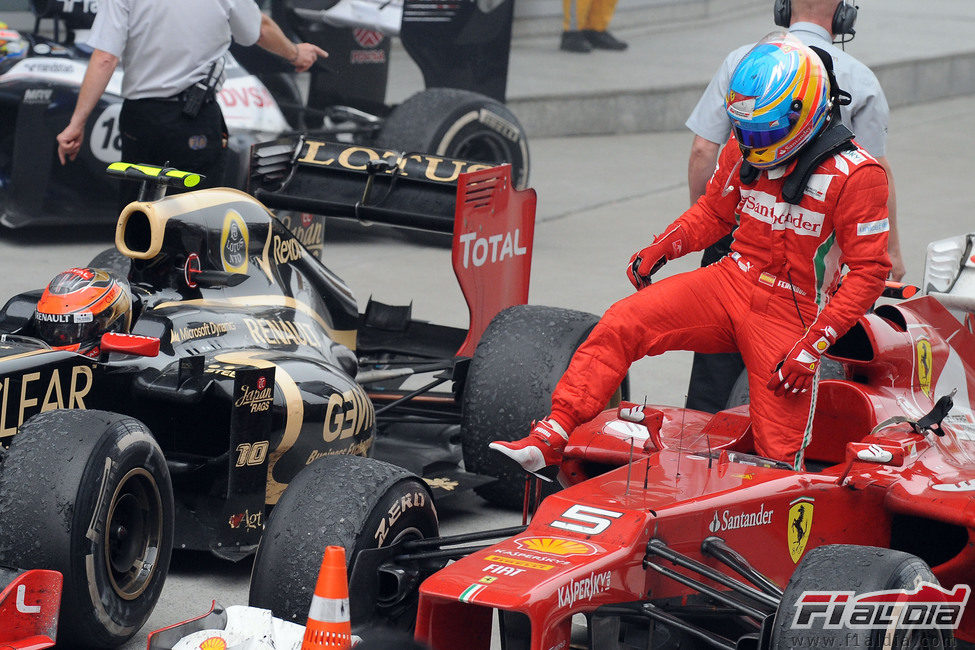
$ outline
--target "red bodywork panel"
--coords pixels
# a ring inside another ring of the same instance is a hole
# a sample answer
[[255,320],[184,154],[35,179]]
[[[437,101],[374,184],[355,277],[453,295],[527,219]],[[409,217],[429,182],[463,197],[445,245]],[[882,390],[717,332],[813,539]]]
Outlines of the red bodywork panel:
[[536,198],[534,190],[515,190],[511,182],[511,166],[502,166],[461,174],[458,180],[452,255],[452,264],[470,312],[470,325],[467,337],[456,354],[463,357],[471,357],[481,336],[493,317],[506,307],[527,303],[532,252]]
[[0,647],[25,650],[36,650],[53,646],[56,639],[57,625],[62,587],[62,576],[58,571],[48,570],[29,570],[18,574],[0,590]]
[[[847,379],[820,382],[812,441],[806,451],[807,472],[776,468],[749,454],[752,442],[747,406],[711,414],[666,407],[644,407],[648,419],[639,424],[620,417],[619,409],[608,410],[571,433],[560,472],[568,487],[543,501],[526,532],[454,562],[422,584],[416,635],[437,650],[461,647],[473,650],[490,648],[491,609],[521,612],[531,621],[531,649],[568,648],[572,614],[589,612],[604,604],[683,597],[696,592],[642,565],[649,539],[659,539],[675,550],[727,574],[731,571],[700,551],[704,538],[717,535],[765,575],[784,588],[805,552],[820,545],[839,543],[887,547],[892,544],[892,525],[898,515],[939,522],[975,531],[975,462],[975,419],[972,408],[975,338],[965,325],[933,298],[922,297],[866,315],[829,352],[845,364]],[[939,441],[915,434],[906,422],[871,430],[894,415],[919,419],[955,388],[955,406],[943,424],[950,434]],[[975,546],[969,540],[953,557],[932,567],[943,585],[972,584],[975,578]],[[975,642],[975,617],[969,608],[955,637]]]

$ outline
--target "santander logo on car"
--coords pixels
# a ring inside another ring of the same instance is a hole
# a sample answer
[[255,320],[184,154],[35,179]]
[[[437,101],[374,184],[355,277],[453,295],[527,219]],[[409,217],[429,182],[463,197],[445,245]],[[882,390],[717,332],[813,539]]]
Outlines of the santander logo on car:
[[765,510],[764,504],[760,504],[758,510],[753,512],[733,513],[727,509],[721,512],[715,511],[714,516],[709,526],[710,533],[714,533],[743,528],[765,525],[770,523],[774,510]]

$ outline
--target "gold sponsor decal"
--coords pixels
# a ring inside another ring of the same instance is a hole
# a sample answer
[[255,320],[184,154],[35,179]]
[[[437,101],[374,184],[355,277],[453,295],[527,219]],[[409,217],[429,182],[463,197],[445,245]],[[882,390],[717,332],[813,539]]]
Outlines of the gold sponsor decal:
[[492,562],[520,567],[547,571],[552,569],[555,565],[541,563],[494,555],[488,555],[485,559]]
[[814,499],[810,497],[802,497],[791,502],[788,517],[788,542],[790,555],[794,563],[798,563],[807,545],[813,517]]
[[281,456],[293,447],[299,436],[304,417],[304,403],[297,385],[293,378],[282,368],[259,356],[260,352],[227,352],[216,357],[215,362],[228,369],[244,366],[248,367],[265,368],[275,367],[275,385],[282,394],[286,408],[286,418],[282,438],[276,447],[268,453],[268,465],[266,499],[267,504],[275,504],[287,485],[276,481],[273,477],[274,467]]
[[274,295],[250,295],[246,296],[238,296],[216,300],[212,299],[196,299],[166,302],[155,305],[154,310],[159,311],[170,308],[192,306],[196,306],[221,309],[228,308],[284,307],[306,315],[319,324],[332,340],[348,347],[352,350],[356,350],[356,330],[336,330],[330,327],[318,312],[307,304],[288,296]]
[[246,530],[263,529],[263,512],[250,513],[248,509],[242,513],[236,514],[231,516],[228,521],[229,526],[233,529],[237,529],[243,526]]
[[235,378],[236,374],[236,370],[242,366],[232,364],[212,363],[206,366],[205,373],[218,375],[229,378]]
[[931,385],[933,369],[933,358],[932,347],[930,343],[927,339],[919,339],[916,345],[917,369],[919,386],[924,394],[929,397],[931,396]]
[[372,403],[360,389],[356,388],[339,393],[333,393],[329,396],[323,430],[323,438],[326,443],[331,443],[337,440],[351,437],[355,434],[372,426],[375,420],[375,413]]
[[590,544],[581,541],[547,537],[536,537],[532,538],[524,538],[516,539],[515,542],[520,548],[536,552],[560,556],[581,555],[591,555],[596,553],[596,548]]
[[[376,160],[386,160],[399,169],[398,174],[402,176],[409,176],[418,173],[428,180],[438,182],[455,182],[460,174],[489,168],[493,165],[481,164],[418,153],[402,156],[400,152],[374,149],[362,146],[350,146],[346,147],[318,141],[306,141],[304,154],[298,161],[307,164],[342,168],[355,171],[366,171],[368,162]],[[418,163],[415,172],[413,167],[407,168],[410,161]],[[390,174],[392,170],[384,172]]]
[[445,477],[438,477],[434,478],[424,478],[423,480],[432,488],[438,488],[447,491],[453,491],[459,486],[459,482]]
[[302,255],[302,247],[298,240],[294,238],[283,239],[277,235],[273,235],[272,252],[275,262],[279,265],[283,265],[301,259]]
[[246,224],[240,214],[233,210],[228,210],[224,220],[221,237],[221,260],[224,271],[229,272],[246,274],[248,265],[249,233]]
[[273,401],[273,386],[256,387],[241,386],[241,394],[234,403],[235,407],[240,408],[249,407],[251,413],[268,411]]
[[91,390],[93,383],[93,370],[87,366],[76,366],[70,369],[65,368],[55,369],[48,374],[40,372],[27,373],[19,377],[19,390],[11,390],[11,377],[5,377],[0,385],[0,438],[13,436],[26,419],[36,412],[42,412],[58,409],[86,409],[84,399]]
[[304,345],[324,349],[320,334],[308,323],[299,322],[278,317],[273,319],[244,317],[243,321],[251,338],[255,343],[268,347],[283,345]]
[[171,343],[179,343],[185,341],[213,336],[218,336],[236,330],[236,324],[232,322],[225,322],[221,323],[213,322],[206,322],[194,327],[186,326],[171,332]]
[[341,455],[347,455],[366,456],[373,443],[372,437],[368,440],[354,443],[345,448],[322,451],[316,450],[312,451],[305,463],[307,465],[320,458],[328,456]]

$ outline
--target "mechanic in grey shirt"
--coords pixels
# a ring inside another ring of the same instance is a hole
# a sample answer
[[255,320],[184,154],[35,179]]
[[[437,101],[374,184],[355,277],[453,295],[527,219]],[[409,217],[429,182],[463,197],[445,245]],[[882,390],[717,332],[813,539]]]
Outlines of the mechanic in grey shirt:
[[[272,19],[260,11],[254,0],[101,0],[87,45],[94,47],[70,122],[57,137],[60,162],[74,160],[83,145],[85,125],[120,60],[123,67],[122,95],[124,100],[120,116],[123,161],[171,166],[205,174],[209,185],[221,185],[227,131],[219,105],[215,99],[222,60],[233,40],[245,46],[255,44],[290,61],[298,73],[306,70],[327,52],[312,44],[291,42]],[[190,91],[199,81],[205,84],[212,71],[213,83],[195,99],[203,99],[195,112]],[[123,204],[134,197],[135,188],[123,187]]]
[[[834,17],[838,12],[856,9],[841,0],[780,0],[778,4],[790,8],[789,31],[806,44],[823,49],[831,55],[838,86],[852,95],[851,104],[840,107],[842,120],[854,133],[856,141],[879,161],[887,173],[889,190],[888,205],[890,229],[888,243],[888,251],[892,264],[891,278],[896,281],[903,277],[905,270],[901,255],[896,224],[896,198],[891,170],[886,157],[886,143],[889,108],[877,78],[867,66],[833,44]],[[712,79],[686,123],[687,127],[695,133],[688,164],[688,182],[691,205],[704,193],[706,185],[714,171],[720,149],[730,137],[731,124],[724,108],[731,75],[737,65],[754,44],[738,47],[728,55]],[[713,413],[725,408],[735,382],[745,367],[739,354],[694,354],[686,407]],[[702,265],[713,263],[728,253],[731,236],[704,251]]]

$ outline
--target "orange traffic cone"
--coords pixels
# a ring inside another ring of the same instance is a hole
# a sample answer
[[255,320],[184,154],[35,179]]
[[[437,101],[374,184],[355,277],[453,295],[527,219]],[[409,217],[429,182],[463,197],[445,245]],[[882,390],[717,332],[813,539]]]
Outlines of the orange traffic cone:
[[348,588],[346,570],[345,549],[340,546],[328,546],[325,550],[321,567],[309,612],[301,650],[338,649],[351,649],[351,631]]

